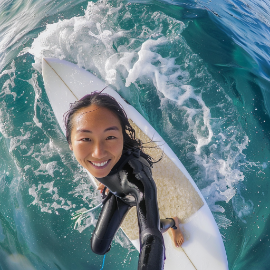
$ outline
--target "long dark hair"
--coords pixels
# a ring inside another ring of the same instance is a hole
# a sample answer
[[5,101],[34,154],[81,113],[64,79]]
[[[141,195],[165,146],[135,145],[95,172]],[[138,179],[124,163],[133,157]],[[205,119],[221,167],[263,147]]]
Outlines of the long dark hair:
[[124,143],[123,150],[136,149],[136,148],[141,150],[141,156],[147,160],[152,167],[153,161],[152,157],[142,151],[142,142],[136,138],[135,131],[131,125],[125,112],[121,105],[110,95],[100,92],[93,92],[85,96],[79,100],[71,104],[70,108],[64,115],[64,119],[66,130],[66,138],[69,144],[71,144],[71,133],[73,126],[73,118],[75,113],[80,109],[88,107],[92,105],[97,105],[95,106],[106,108],[113,112],[118,118],[120,122],[122,128],[123,136]]

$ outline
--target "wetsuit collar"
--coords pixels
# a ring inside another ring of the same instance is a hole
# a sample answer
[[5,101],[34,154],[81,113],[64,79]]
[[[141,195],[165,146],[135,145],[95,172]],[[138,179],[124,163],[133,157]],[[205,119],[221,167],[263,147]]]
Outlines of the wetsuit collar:
[[140,149],[136,148],[134,149],[132,149],[124,150],[121,157],[117,163],[114,166],[108,175],[109,176],[114,174],[121,170],[126,163],[134,156],[139,157],[140,155]]

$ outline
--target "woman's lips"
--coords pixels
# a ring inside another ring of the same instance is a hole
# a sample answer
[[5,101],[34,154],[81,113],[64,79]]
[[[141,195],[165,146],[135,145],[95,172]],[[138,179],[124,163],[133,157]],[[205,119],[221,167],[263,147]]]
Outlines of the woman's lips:
[[89,161],[89,163],[97,169],[102,169],[106,167],[109,163],[111,161],[109,158],[109,160],[101,162],[97,162]]

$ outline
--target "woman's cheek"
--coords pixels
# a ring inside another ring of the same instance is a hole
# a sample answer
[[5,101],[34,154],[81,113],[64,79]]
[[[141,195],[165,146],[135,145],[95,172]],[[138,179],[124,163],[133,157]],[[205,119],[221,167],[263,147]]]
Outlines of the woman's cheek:
[[75,157],[78,159],[83,159],[86,153],[86,148],[84,144],[85,143],[83,143],[79,141],[75,143],[74,148]]
[[123,143],[122,145],[121,141],[119,142],[115,145],[113,150],[112,150],[114,154],[114,156],[118,159],[120,159],[121,155],[122,157],[123,147]]

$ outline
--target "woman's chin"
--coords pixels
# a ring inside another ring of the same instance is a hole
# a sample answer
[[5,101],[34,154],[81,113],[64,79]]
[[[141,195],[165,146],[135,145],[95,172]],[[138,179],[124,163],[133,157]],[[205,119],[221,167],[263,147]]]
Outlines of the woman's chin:
[[90,172],[93,176],[97,178],[101,178],[105,177],[109,174],[110,170],[109,172],[96,172],[98,173],[94,172],[92,173]]
[[111,169],[112,169],[110,165],[111,162],[109,161],[105,166],[101,167],[96,166],[89,162],[90,163],[86,168],[90,174],[97,178],[102,178],[106,176],[110,173]]

